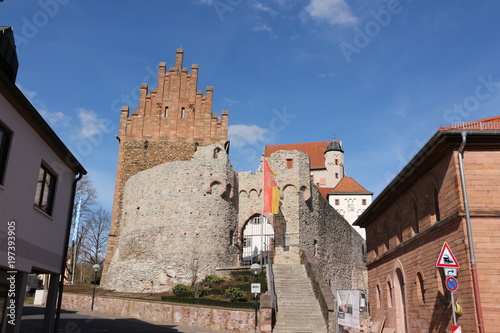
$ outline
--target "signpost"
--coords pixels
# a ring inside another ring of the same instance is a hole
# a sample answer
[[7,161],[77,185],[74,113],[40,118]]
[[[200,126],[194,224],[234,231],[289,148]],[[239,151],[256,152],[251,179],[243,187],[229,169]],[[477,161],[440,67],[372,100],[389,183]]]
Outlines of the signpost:
[[460,266],[449,245],[445,242],[441,250],[436,263],[436,267],[440,267],[444,269],[445,276],[447,276],[445,283],[446,287],[451,293],[452,312],[453,316],[453,322],[452,329],[453,333],[461,333],[461,327],[457,325],[456,318],[454,297],[454,293],[458,288],[458,282],[456,278],[457,274],[457,270]]

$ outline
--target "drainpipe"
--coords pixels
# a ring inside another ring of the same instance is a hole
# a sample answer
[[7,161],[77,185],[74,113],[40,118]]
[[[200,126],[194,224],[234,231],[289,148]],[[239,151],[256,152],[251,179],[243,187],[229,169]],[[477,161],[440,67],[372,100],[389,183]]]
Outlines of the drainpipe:
[[458,150],[459,154],[458,156],[463,196],[466,216],[466,222],[468,237],[469,247],[471,262],[471,269],[474,293],[474,297],[475,301],[478,323],[479,332],[484,333],[484,329],[482,309],[480,295],[476,263],[470,217],[469,205],[466,187],[463,160],[463,153],[466,142],[467,131],[462,132],[462,142]]
[[73,181],[69,213],[68,218],[68,222],[65,242],[64,253],[62,263],[62,268],[61,266],[62,272],[60,278],[59,287],[58,300],[55,319],[54,326],[54,333],[58,332],[58,327],[60,316],[62,302],[62,298],[64,283],[66,269],[67,253],[69,242],[71,226],[72,219],[74,206],[74,203],[76,192],[77,183],[82,179],[83,175],[82,173],[79,173],[77,177]]

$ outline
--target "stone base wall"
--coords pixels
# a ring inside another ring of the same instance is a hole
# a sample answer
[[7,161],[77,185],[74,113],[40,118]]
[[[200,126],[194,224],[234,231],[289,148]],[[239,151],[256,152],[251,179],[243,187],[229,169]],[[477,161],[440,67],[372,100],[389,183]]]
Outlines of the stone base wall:
[[[254,310],[241,310],[182,305],[159,302],[144,301],[129,299],[123,299],[107,297],[96,297],[94,301],[94,312],[126,317],[136,318],[141,320],[161,323],[165,323],[207,328],[220,331],[235,332],[254,332],[254,327],[255,321]],[[90,311],[92,296],[64,293],[62,301],[62,309],[71,310]]]

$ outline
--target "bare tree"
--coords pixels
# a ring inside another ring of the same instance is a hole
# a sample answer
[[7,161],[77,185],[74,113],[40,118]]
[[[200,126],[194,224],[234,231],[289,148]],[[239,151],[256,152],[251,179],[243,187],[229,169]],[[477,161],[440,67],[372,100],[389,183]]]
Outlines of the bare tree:
[[[86,230],[82,226],[81,221],[84,221],[92,214],[97,202],[97,191],[94,187],[91,180],[88,176],[84,176],[77,184],[75,195],[75,199],[70,238],[70,246],[69,250],[70,258],[69,265],[66,266],[69,274],[70,280],[74,280],[74,274],[77,274],[73,270],[77,271],[79,265],[82,269],[81,260],[81,246],[85,243],[86,235]],[[77,206],[80,206],[80,212],[78,229],[75,234]]]
[[82,254],[85,262],[90,266],[97,264],[102,265],[104,260],[107,246],[108,236],[110,230],[111,216],[110,212],[104,209],[100,206],[99,208],[91,212],[91,214],[85,219],[83,228],[85,237],[83,238],[82,245]]

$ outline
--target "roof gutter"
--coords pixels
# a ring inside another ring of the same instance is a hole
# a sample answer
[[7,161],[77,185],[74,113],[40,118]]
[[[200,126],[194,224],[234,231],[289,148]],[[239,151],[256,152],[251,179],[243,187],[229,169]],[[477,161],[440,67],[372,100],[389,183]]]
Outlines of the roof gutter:
[[[463,132],[456,130],[438,130],[431,138],[397,175],[392,180],[373,201],[370,205],[354,223],[353,225],[359,226],[365,228],[370,224],[370,220],[373,220],[373,213],[375,213],[379,207],[383,205],[387,197],[399,186],[404,183],[407,179],[411,178],[413,172],[422,162],[427,156],[432,155],[431,153],[435,148],[449,137],[455,136]],[[499,135],[499,131],[475,130],[467,130],[466,132],[470,135],[479,136]]]
[[473,239],[472,232],[472,228],[470,218],[469,203],[467,193],[464,169],[463,158],[464,150],[466,142],[468,132],[464,131],[461,133],[462,137],[462,142],[458,150],[458,157],[463,197],[465,209],[467,230],[469,246],[470,255],[470,259],[472,278],[474,293],[474,297],[478,321],[478,327],[480,333],[484,333],[484,326],[480,294],[476,263]]
[[74,203],[76,194],[77,183],[82,179],[83,175],[80,172],[73,182],[73,186],[71,196],[70,209],[69,209],[67,225],[66,236],[64,247],[64,253],[61,265],[61,274],[59,282],[59,291],[58,296],[56,313],[54,325],[54,333],[58,333],[58,327],[60,316],[61,311],[63,290],[66,270],[67,255],[69,243],[70,233],[73,216]]

